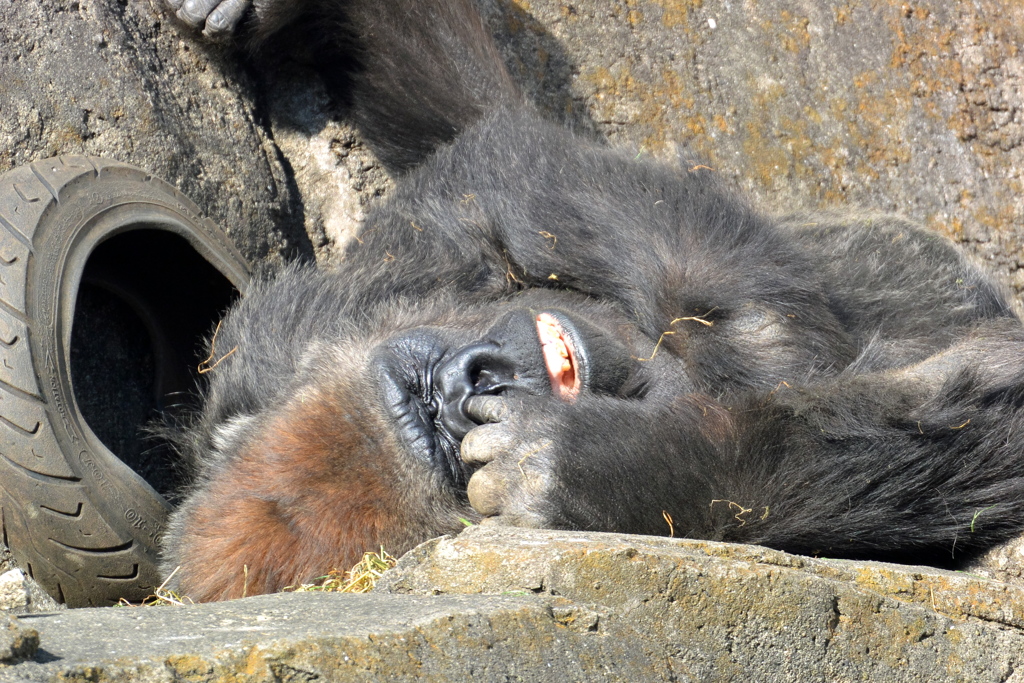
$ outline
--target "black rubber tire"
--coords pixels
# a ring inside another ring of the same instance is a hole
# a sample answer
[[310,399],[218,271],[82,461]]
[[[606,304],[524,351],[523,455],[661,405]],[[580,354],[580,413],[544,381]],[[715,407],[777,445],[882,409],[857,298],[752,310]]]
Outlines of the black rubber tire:
[[40,161],[0,174],[0,517],[4,540],[17,563],[57,599],[71,606],[102,605],[144,598],[159,582],[157,570],[159,540],[170,504],[100,441],[80,413],[73,389],[69,353],[77,292],[88,259],[101,242],[137,229],[167,231],[182,238],[241,293],[249,281],[249,266],[222,231],[174,187],[132,166],[97,158],[70,156]]

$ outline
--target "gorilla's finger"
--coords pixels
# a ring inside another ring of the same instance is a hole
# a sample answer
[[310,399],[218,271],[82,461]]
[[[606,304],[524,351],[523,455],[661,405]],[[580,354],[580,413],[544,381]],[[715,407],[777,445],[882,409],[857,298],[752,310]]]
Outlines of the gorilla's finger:
[[502,512],[507,486],[504,475],[496,467],[483,467],[473,474],[467,486],[467,495],[471,506],[478,512],[486,517],[497,515]]
[[223,0],[209,15],[206,20],[204,35],[215,37],[232,32],[251,5],[251,0]]
[[185,0],[165,0],[166,4],[173,10],[175,11],[179,10],[184,1]]
[[486,464],[498,457],[513,450],[517,442],[509,430],[497,425],[483,425],[473,429],[464,437],[460,449],[461,460],[468,464]]
[[176,14],[184,22],[193,27],[198,27],[203,25],[210,13],[222,0],[185,0],[183,4]]
[[466,400],[464,407],[467,416],[483,423],[497,423],[506,420],[509,412],[506,400],[502,396],[494,395],[481,395],[471,397]]

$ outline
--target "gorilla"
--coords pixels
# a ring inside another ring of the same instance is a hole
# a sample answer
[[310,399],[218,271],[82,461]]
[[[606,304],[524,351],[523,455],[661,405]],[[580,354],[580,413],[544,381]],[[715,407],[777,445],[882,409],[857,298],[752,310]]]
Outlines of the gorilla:
[[261,281],[227,314],[207,349],[218,360],[195,417],[178,438],[198,466],[194,480],[164,535],[164,569],[178,590],[201,601],[276,590],[352,563],[365,551],[383,546],[393,553],[473,523],[669,535],[757,544],[801,554],[949,565],[1021,533],[1024,522],[1024,330],[1006,292],[947,241],[895,217],[854,212],[772,218],[752,207],[702,164],[665,165],[627,155],[552,123],[527,102],[505,68],[472,0],[167,0],[181,19],[212,34],[233,33],[255,50],[286,35],[312,49],[374,151],[397,180],[395,189],[370,215],[336,268],[295,265]]

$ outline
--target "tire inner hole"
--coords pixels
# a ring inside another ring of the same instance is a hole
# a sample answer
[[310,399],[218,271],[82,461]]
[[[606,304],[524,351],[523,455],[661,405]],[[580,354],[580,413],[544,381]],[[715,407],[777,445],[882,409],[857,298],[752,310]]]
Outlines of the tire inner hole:
[[238,294],[229,281],[182,237],[165,230],[140,228],[121,233],[102,242],[88,258],[78,292],[71,333],[70,362],[73,388],[79,411],[99,440],[158,492],[173,499],[185,472],[169,444],[152,434],[152,427],[178,418],[192,406],[199,377],[197,370],[203,340]]

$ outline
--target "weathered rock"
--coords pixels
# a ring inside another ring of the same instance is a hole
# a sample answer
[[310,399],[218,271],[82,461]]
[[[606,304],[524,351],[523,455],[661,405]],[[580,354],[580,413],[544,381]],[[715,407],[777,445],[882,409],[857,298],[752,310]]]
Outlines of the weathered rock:
[[4,573],[16,567],[15,563],[8,548],[2,543],[0,543],[0,573]]
[[1024,587],[1024,537],[1020,537],[995,548],[974,559],[964,567],[965,571],[984,577]]
[[24,573],[20,569],[14,568],[0,575],[0,611],[10,612],[27,611],[31,598]]
[[472,528],[455,538],[436,539],[415,549],[378,583],[377,591],[432,595],[521,592],[564,597],[576,606],[565,619],[580,619],[599,633],[623,640],[638,636],[658,653],[652,659],[652,672],[668,680],[673,673],[694,680],[766,680],[1004,681],[1024,664],[1024,589],[968,575],[920,567],[810,559],[752,546],[625,535],[524,530],[487,526]]
[[196,41],[161,13],[162,2],[120,2],[113,0],[0,0],[0,171],[58,153],[106,156],[142,167],[173,183],[227,229],[249,258],[278,258],[291,254],[313,254],[303,229],[299,201],[276,147],[259,116],[255,86],[232,51]]
[[552,601],[531,596],[465,596],[435,597],[298,593],[255,597],[233,602],[179,608],[87,609],[24,618],[20,621],[39,630],[42,642],[38,660],[0,671],[0,681],[67,681],[71,680],[144,682],[245,680],[254,683],[262,681],[446,681],[477,680],[582,681],[607,670],[613,679],[643,680],[651,651],[641,639],[620,640],[565,626],[566,614],[550,607]]
[[14,568],[0,574],[0,612],[5,612],[12,615],[60,610],[64,607],[58,603],[34,580],[26,576],[20,569]]
[[22,617],[19,622],[39,632],[40,648],[34,659],[0,671],[0,681],[204,681],[521,680],[539,681],[630,680],[755,680],[1014,681],[1013,672],[1024,666],[1024,589],[972,576],[917,567],[807,559],[757,547],[625,535],[539,531],[480,526],[453,538],[434,539],[411,552],[367,595],[295,593],[188,607],[86,609]]
[[32,578],[28,576],[20,569],[16,565],[10,551],[4,544],[0,542],[0,611],[12,615],[28,613],[60,610],[65,608],[55,600]]
[[262,65],[261,82],[263,91],[274,94],[267,98],[270,130],[275,143],[280,149],[302,200],[305,232],[309,235],[319,261],[324,262],[340,255],[341,248],[351,240],[358,230],[370,204],[385,193],[392,183],[380,164],[365,146],[352,125],[344,120],[343,113],[330,99],[322,82],[308,66],[294,62]]
[[38,633],[33,629],[25,626],[17,619],[10,616],[0,615],[0,667],[20,662],[30,658],[36,654],[39,643]]

